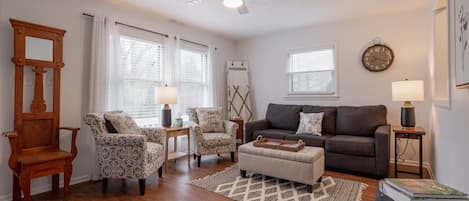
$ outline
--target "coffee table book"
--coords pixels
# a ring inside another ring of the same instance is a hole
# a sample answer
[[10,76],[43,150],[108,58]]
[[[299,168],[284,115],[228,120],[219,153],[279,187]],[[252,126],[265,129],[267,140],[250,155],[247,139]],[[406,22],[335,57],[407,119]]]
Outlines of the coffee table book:
[[380,192],[391,198],[396,201],[468,201],[467,194],[466,194],[455,189],[441,184],[434,180],[424,179],[385,179],[380,182]]

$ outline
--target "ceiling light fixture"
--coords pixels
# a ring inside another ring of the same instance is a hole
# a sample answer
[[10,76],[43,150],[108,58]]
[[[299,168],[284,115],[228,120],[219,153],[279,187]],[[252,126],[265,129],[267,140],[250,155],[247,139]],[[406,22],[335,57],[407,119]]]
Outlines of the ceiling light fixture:
[[223,0],[223,4],[225,7],[232,8],[237,8],[243,5],[243,0]]

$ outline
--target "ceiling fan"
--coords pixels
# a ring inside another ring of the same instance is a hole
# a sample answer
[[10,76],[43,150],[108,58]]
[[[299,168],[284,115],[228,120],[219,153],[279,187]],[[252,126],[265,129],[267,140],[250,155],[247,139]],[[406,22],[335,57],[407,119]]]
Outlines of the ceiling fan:
[[247,14],[249,12],[244,0],[223,0],[223,5],[228,8],[237,8],[239,14]]

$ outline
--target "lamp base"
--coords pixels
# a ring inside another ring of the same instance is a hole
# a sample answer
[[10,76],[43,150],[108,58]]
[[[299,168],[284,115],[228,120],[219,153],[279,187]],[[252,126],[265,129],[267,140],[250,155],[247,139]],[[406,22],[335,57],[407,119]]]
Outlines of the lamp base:
[[404,127],[415,127],[415,110],[413,106],[411,105],[410,101],[406,101],[402,107],[401,108],[401,126]]
[[171,126],[172,122],[171,121],[171,109],[168,104],[164,104],[164,106],[162,110],[161,116],[162,126],[167,127]]

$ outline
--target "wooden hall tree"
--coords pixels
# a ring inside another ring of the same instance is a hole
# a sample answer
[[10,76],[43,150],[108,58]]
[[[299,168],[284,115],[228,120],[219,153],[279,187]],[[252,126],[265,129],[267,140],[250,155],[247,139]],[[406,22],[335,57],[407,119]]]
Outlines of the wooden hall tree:
[[[72,173],[72,162],[77,155],[76,138],[79,128],[60,127],[60,70],[64,67],[63,58],[63,42],[64,30],[44,26],[16,20],[10,19],[14,32],[14,54],[12,61],[15,67],[14,131],[3,134],[10,140],[11,154],[9,160],[9,166],[13,171],[13,201],[21,201],[21,189],[23,192],[25,201],[30,201],[30,184],[32,179],[40,177],[52,175],[52,191],[57,192],[59,188],[59,174],[64,172],[64,192],[66,196],[69,192],[69,185]],[[59,139],[60,130],[67,130],[72,132],[71,152],[61,150]]]

